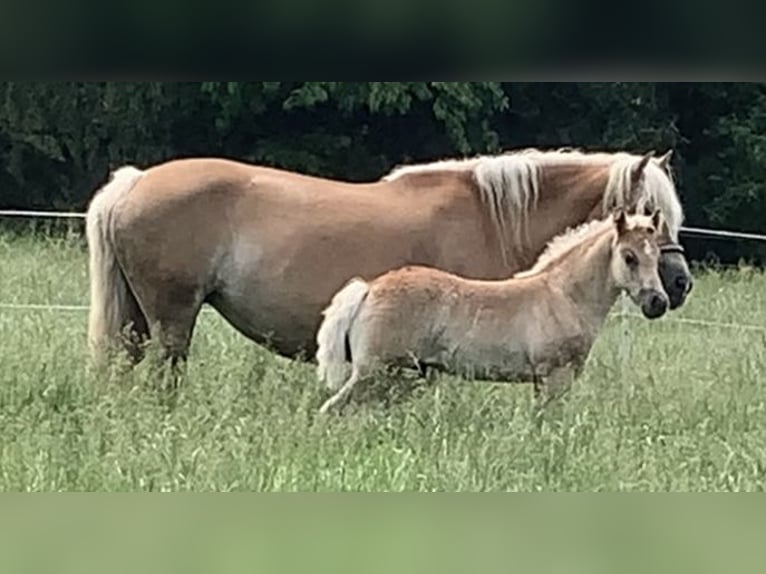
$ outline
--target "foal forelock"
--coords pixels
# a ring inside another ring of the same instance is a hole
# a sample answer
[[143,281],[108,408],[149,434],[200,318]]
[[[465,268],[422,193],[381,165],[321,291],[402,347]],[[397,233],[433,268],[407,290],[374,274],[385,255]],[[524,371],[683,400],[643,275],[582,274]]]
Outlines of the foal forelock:
[[671,175],[667,173],[652,159],[645,168],[637,198],[631,179],[631,170],[642,156],[623,152],[586,152],[576,149],[540,150],[532,147],[492,156],[478,156],[471,158],[442,160],[430,163],[397,167],[384,177],[383,181],[392,181],[408,175],[441,171],[472,172],[481,201],[486,207],[500,240],[504,257],[512,249],[523,252],[529,239],[528,223],[530,214],[537,206],[541,191],[540,184],[543,171],[559,167],[576,165],[602,169],[608,166],[608,176],[603,195],[604,214],[616,207],[661,208],[672,237],[675,241],[684,216]]

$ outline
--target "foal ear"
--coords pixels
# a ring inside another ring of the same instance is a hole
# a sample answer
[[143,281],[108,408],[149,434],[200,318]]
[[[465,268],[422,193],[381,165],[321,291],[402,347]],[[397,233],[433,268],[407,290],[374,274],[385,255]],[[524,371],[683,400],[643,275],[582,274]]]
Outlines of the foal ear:
[[650,159],[654,156],[654,152],[655,151],[651,150],[640,159],[631,169],[631,182],[635,185],[639,180]]
[[673,154],[673,150],[669,149],[668,151],[657,160],[659,167],[665,171],[665,172],[669,172],[669,163],[671,158]]
[[622,235],[625,231],[627,227],[627,223],[626,214],[623,209],[617,209],[613,214],[613,219],[615,223],[618,235],[618,236]]

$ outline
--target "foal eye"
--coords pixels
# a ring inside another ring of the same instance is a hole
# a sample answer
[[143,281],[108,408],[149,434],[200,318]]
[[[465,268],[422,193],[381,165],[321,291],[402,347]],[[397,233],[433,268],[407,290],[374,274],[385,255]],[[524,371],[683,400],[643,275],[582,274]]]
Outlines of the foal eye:
[[626,252],[624,255],[624,259],[626,264],[631,267],[635,267],[636,266],[638,262],[637,258],[634,253],[630,252]]

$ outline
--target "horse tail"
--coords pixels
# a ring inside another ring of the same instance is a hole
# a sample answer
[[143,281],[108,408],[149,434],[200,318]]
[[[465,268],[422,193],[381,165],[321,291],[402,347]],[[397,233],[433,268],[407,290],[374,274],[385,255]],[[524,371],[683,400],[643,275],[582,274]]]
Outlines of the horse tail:
[[89,252],[90,298],[90,305],[88,331],[88,341],[91,353],[94,358],[105,350],[103,346],[109,344],[110,340],[120,335],[123,328],[132,322],[145,326],[145,319],[131,290],[115,255],[112,218],[116,203],[129,192],[143,175],[143,171],[131,166],[125,166],[115,171],[107,184],[97,191],[89,205],[86,216],[86,234]]
[[318,365],[317,370],[319,380],[325,382],[329,389],[339,389],[346,377],[346,345],[352,324],[369,292],[369,284],[360,278],[354,278],[335,294],[330,305],[323,312],[324,318],[317,332],[317,347],[316,357]]

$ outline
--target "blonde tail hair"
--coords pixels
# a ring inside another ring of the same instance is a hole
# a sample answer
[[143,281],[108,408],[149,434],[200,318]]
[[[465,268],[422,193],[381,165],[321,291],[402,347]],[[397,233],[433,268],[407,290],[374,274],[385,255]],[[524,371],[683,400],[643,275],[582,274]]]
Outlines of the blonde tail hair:
[[319,380],[325,382],[328,388],[335,390],[340,388],[346,377],[347,372],[346,353],[346,341],[349,331],[356,316],[369,291],[369,284],[360,278],[354,278],[335,294],[330,304],[323,313],[324,317],[317,333],[317,342],[318,346],[316,357],[318,363],[317,372]]
[[96,358],[105,350],[104,346],[120,334],[122,329],[132,320],[137,319],[136,314],[140,312],[138,305],[126,281],[115,255],[112,235],[112,214],[116,203],[129,192],[143,175],[143,171],[131,166],[125,166],[114,172],[110,181],[97,192],[89,205],[86,216],[86,232],[89,254],[90,303],[88,333],[88,341],[92,356]]

